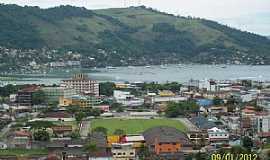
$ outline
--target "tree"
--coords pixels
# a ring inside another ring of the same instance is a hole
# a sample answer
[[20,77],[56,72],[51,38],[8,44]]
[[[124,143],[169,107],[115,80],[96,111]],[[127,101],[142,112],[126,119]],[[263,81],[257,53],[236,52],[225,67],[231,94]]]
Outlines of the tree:
[[32,100],[33,104],[37,105],[40,104],[44,103],[46,101],[46,97],[45,93],[41,90],[37,90],[39,91],[34,92],[32,96]]
[[223,102],[223,100],[217,96],[215,96],[213,100],[213,104],[217,106],[217,105],[221,105]]
[[139,157],[140,160],[145,160],[146,158],[150,158],[151,154],[147,146],[143,145],[140,147],[140,148],[138,153]]
[[113,91],[115,88],[115,84],[111,82],[103,82],[105,83],[100,83],[99,85],[100,93],[101,95],[112,96],[113,95]]
[[242,139],[243,145],[243,147],[250,151],[251,151],[251,149],[253,146],[253,142],[251,138],[247,136],[246,136]]
[[101,112],[102,113],[100,109],[94,108],[96,109],[92,109],[92,113],[91,111],[92,116],[96,116],[94,117],[100,116]]
[[78,131],[75,131],[71,133],[70,137],[73,139],[77,139],[81,136],[80,135]]
[[176,103],[169,103],[167,109],[165,111],[165,115],[168,117],[173,118],[178,116],[179,114],[179,108]]
[[96,152],[98,149],[96,144],[92,142],[89,143],[88,143],[84,146],[84,150],[89,151],[91,153]]
[[49,141],[50,137],[48,132],[44,129],[40,130],[39,130],[33,133],[35,134],[32,136],[34,136],[34,140],[39,141]]
[[76,113],[75,114],[75,118],[77,122],[81,122],[83,118],[87,117],[86,116],[86,113],[85,113],[81,111]]
[[189,101],[185,102],[182,102],[178,103],[172,102],[168,103],[167,109],[165,111],[165,115],[168,117],[176,117],[180,115],[186,115],[197,112],[199,110],[199,106],[193,101]]
[[117,129],[114,131],[114,135],[120,135],[118,136],[125,135],[125,131],[122,129]]
[[108,131],[106,128],[102,127],[97,127],[93,129],[92,132],[100,132],[104,134],[105,135],[107,135],[107,131]]

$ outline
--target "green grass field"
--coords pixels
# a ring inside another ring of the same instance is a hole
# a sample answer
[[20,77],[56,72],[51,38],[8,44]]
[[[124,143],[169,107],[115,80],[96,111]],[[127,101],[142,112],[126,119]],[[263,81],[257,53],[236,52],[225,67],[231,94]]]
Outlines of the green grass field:
[[35,155],[46,155],[48,154],[48,150],[44,149],[6,149],[4,150],[0,150],[0,156],[10,156],[25,157]]
[[111,118],[113,119],[96,119],[92,121],[91,122],[91,130],[97,127],[103,127],[108,129],[108,134],[111,135],[112,135],[115,130],[118,129],[122,129],[124,130],[126,134],[136,134],[141,133],[150,128],[158,126],[168,126],[176,128],[184,132],[186,131],[186,128],[180,121],[168,119],[117,119]]

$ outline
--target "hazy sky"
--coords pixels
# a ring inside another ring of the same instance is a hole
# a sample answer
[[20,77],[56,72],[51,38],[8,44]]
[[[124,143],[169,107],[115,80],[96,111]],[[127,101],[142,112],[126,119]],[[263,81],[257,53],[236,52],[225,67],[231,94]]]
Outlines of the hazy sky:
[[90,9],[108,8],[123,7],[141,5],[145,5],[159,10],[168,12],[169,13],[178,14],[186,16],[188,15],[196,17],[200,17],[218,21],[223,23],[240,29],[249,31],[264,35],[270,35],[270,0],[0,0],[1,3],[15,3],[21,5],[39,6],[45,8],[66,4],[77,6],[83,6]]

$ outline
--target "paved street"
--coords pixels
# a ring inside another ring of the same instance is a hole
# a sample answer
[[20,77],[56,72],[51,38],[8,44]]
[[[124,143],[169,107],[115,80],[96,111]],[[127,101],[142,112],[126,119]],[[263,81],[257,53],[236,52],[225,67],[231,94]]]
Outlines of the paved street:
[[80,131],[80,136],[83,137],[87,137],[91,126],[90,121],[91,120],[84,120],[81,122]]

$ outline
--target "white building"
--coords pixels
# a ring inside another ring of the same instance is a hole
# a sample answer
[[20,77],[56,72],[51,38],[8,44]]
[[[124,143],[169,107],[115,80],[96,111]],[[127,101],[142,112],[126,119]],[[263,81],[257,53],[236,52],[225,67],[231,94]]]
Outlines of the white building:
[[76,74],[72,79],[66,80],[62,80],[61,85],[67,87],[67,88],[71,88],[75,89],[77,93],[81,93],[94,95],[95,96],[99,96],[99,83],[96,81],[88,78],[88,76],[83,74]]
[[130,94],[130,92],[122,91],[118,90],[114,90],[113,96],[117,103],[119,103],[123,105],[124,106],[139,106],[143,104],[144,103],[144,99],[138,98],[133,95]]
[[228,131],[224,130],[225,129],[220,129],[216,127],[214,127],[212,128],[207,130],[209,138],[209,140],[210,142],[219,143],[225,142],[229,140],[229,135]]
[[111,149],[113,156],[113,160],[135,160],[136,158],[136,152],[134,147],[133,149],[133,143],[122,143],[124,144],[117,143],[113,143],[112,145],[112,149]]
[[256,122],[257,126],[256,124],[256,129],[258,133],[269,132],[270,130],[270,115],[256,115]]

